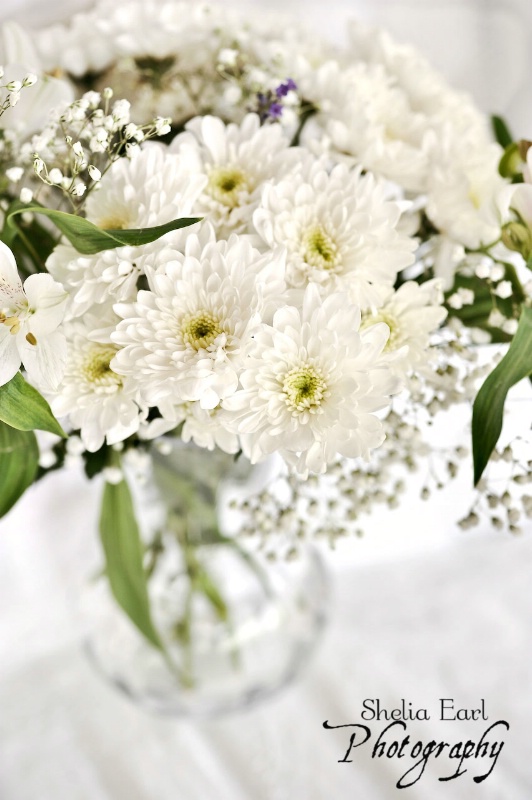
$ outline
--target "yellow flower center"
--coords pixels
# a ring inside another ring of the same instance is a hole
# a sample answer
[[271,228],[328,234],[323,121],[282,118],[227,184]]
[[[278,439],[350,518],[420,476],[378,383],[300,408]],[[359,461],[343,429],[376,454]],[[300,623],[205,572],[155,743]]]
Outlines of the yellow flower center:
[[307,364],[292,369],[284,375],[282,386],[287,406],[294,412],[310,411],[312,413],[316,412],[327,395],[327,384],[321,372],[312,365]]
[[196,350],[208,348],[223,331],[220,321],[209,311],[201,311],[187,317],[183,321],[181,327],[181,331],[184,342],[188,344]]
[[322,226],[318,225],[305,233],[302,242],[302,255],[305,261],[310,265],[319,269],[330,271],[334,270],[339,264],[339,253],[337,245],[331,237]]
[[101,386],[122,386],[122,378],[113,371],[110,367],[110,363],[118,349],[111,345],[99,345],[95,344],[90,350],[82,366],[83,375],[89,383]]
[[239,205],[242,192],[248,192],[250,188],[250,184],[249,177],[239,169],[230,167],[222,168],[214,168],[209,175],[208,185],[207,189],[212,198],[226,206],[233,208]]

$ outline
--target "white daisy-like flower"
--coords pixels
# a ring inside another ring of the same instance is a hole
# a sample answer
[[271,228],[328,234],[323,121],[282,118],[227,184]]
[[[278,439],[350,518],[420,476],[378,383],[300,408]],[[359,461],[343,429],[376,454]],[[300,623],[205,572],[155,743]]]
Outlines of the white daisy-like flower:
[[41,273],[28,276],[23,286],[18,273],[15,259],[11,251],[4,243],[0,242],[0,385],[4,385],[14,377],[22,363],[32,381],[43,387],[55,387],[62,377],[66,355],[65,337],[59,329],[65,314],[67,295],[62,286],[49,275]]
[[109,318],[109,309],[98,309],[98,313],[87,313],[82,320],[75,320],[64,325],[68,343],[68,359],[62,381],[54,394],[49,396],[52,409],[58,417],[68,417],[70,425],[74,430],[79,429],[82,442],[88,451],[95,452],[106,442],[111,445],[122,441],[137,432],[146,414],[139,406],[135,382],[113,371],[110,365],[118,348],[103,335],[100,342],[94,339],[94,332],[105,323],[101,317]]
[[420,285],[413,281],[409,281],[401,285],[397,291],[391,289],[383,298],[379,308],[362,316],[362,330],[367,329],[378,323],[386,323],[390,331],[384,352],[390,355],[390,366],[400,375],[406,374],[429,357],[430,334],[438,328],[448,314],[443,305],[443,296],[440,279],[433,279]]
[[223,402],[223,407],[232,415],[225,425],[241,435],[244,453],[254,463],[277,450],[300,473],[325,471],[326,467],[338,454],[348,457],[365,457],[384,440],[383,427],[375,412],[388,406],[391,396],[401,385],[381,357],[390,331],[385,324],[377,324],[359,333],[360,315],[358,309],[346,303],[344,293],[334,293],[323,300],[318,285],[310,284],[305,290],[302,309],[287,305],[275,313],[272,325],[263,325],[254,337],[252,347],[240,378],[242,389]]
[[[182,157],[168,152],[167,148],[156,144],[147,144],[135,160],[119,159],[99,183],[100,188],[89,197],[87,204],[87,217],[100,227],[108,229],[124,229],[148,227],[164,224],[177,218],[193,216],[194,207],[206,181],[204,176],[191,173]],[[160,251],[166,242],[177,243],[184,242],[189,233],[188,228],[168,234],[154,243],[140,247],[125,246],[91,255],[80,255],[71,244],[59,244],[48,259],[46,265],[49,272],[67,288],[72,300],[70,311],[73,316],[80,316],[93,305],[111,300],[122,301],[133,299],[139,278],[143,273],[143,266],[153,253]]]
[[500,146],[494,143],[487,143],[473,139],[454,139],[449,136],[442,139],[432,150],[432,165],[428,178],[428,197],[426,209],[427,215],[440,232],[456,242],[472,249],[490,244],[500,237],[500,217],[497,207],[497,196],[506,183],[497,171],[502,152]]
[[134,378],[146,402],[155,406],[169,397],[176,402],[199,400],[202,408],[212,409],[237,389],[239,375],[246,348],[258,325],[273,313],[274,307],[282,301],[285,268],[284,253],[279,251],[262,255],[248,243],[235,235],[228,240],[204,245],[198,237],[189,235],[185,254],[175,253],[175,258],[148,272],[150,291],[140,291],[135,304],[116,304],[115,310],[123,319],[111,339],[122,347],[113,362],[113,368],[119,373]]
[[220,238],[232,233],[250,232],[252,215],[260,200],[262,189],[266,181],[283,177],[298,167],[302,152],[297,148],[291,148],[281,126],[273,125],[261,126],[258,114],[248,114],[240,125],[233,123],[226,126],[219,118],[211,116],[195,118],[188,123],[186,132],[178,136],[171,144],[170,150],[183,156],[193,171],[206,176],[207,182],[196,208],[199,214],[205,214],[214,225]]
[[431,130],[424,116],[410,108],[406,94],[398,87],[382,65],[361,62],[345,67],[333,60],[299,78],[296,74],[295,79],[301,87],[302,94],[312,100],[318,108],[317,127],[309,127],[304,132],[303,143],[314,149],[316,137],[324,143],[330,142],[331,153],[336,159],[358,164],[380,176],[396,182],[405,189],[415,191],[424,190],[428,160],[427,151],[431,136]]
[[156,226],[166,223],[180,216],[190,216],[193,208],[206,183],[206,179],[203,175],[192,172],[185,160],[158,143],[147,142],[135,159],[121,158],[115,162],[89,197],[86,206],[86,215],[89,220],[103,229],[130,229]]
[[184,442],[193,442],[198,446],[212,451],[216,448],[230,454],[236,454],[241,448],[240,441],[238,435],[228,430],[223,423],[226,413],[220,406],[212,409],[203,409],[198,401],[194,402],[174,403],[169,399],[158,404],[158,410],[162,416],[141,427],[140,434],[144,439],[152,439],[177,427],[182,424],[180,436]]
[[287,281],[292,287],[303,288],[310,282],[318,283],[328,292],[348,289],[350,301],[363,308],[376,304],[379,298],[377,287],[391,287],[399,271],[413,263],[414,240],[397,232],[396,227],[401,214],[401,205],[387,199],[385,185],[377,182],[371,174],[361,176],[360,170],[350,170],[344,165],[338,165],[328,172],[325,163],[308,157],[301,171],[287,179],[265,186],[260,208],[253,215],[253,225],[269,247],[281,245],[287,248]]
[[355,55],[370,64],[383,66],[395,85],[405,94],[410,109],[424,116],[428,125],[437,128],[440,124],[451,125],[457,134],[465,132],[487,141],[489,134],[486,116],[478,110],[469,96],[450,87],[444,78],[416,48],[401,42],[397,42],[384,30],[367,25],[357,20],[351,20],[348,24],[350,44]]

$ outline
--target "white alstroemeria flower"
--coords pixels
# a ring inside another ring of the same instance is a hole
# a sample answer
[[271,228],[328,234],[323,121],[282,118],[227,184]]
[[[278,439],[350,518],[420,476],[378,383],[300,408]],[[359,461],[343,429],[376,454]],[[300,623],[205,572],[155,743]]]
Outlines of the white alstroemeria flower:
[[385,437],[383,425],[374,412],[387,407],[391,397],[402,385],[392,373],[382,355],[390,331],[384,323],[359,332],[360,314],[357,308],[347,303],[343,293],[330,294],[324,301],[317,284],[310,284],[305,291],[301,310],[287,305],[275,313],[272,325],[263,325],[255,334],[240,379],[242,388],[221,404],[228,413],[226,427],[240,435],[244,454],[254,463],[277,450],[299,473],[324,472],[328,464],[340,454],[347,457],[369,457],[371,450],[381,445]]
[[35,86],[26,80],[26,87],[32,88],[23,88],[15,108],[11,108],[6,119],[6,125],[24,136],[28,136],[42,129],[48,120],[51,110],[66,106],[74,100],[73,87],[66,81],[44,74],[41,61],[31,38],[17,23],[10,21],[2,26],[0,37],[0,62],[4,67],[4,73],[8,80],[17,79],[22,82],[29,77]]
[[55,387],[61,379],[66,357],[66,347],[64,335],[58,329],[64,317],[67,295],[62,286],[49,275],[40,273],[28,277],[23,286],[18,273],[15,259],[11,251],[4,243],[0,242],[0,385],[4,385],[14,377],[22,363],[32,381],[44,387]]

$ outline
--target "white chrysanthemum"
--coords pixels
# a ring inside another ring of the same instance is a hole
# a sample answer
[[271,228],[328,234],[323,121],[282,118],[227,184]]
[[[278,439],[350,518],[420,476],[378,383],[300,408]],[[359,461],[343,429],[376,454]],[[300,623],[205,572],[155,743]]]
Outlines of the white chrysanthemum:
[[477,109],[469,96],[450,87],[444,78],[419,51],[410,45],[397,42],[384,30],[367,25],[359,21],[351,20],[348,25],[351,50],[357,57],[371,64],[384,66],[394,83],[405,94],[410,109],[414,112],[423,114],[430,126],[451,125],[456,134],[465,133],[487,141],[489,135],[486,116]]
[[[88,218],[103,228],[133,228],[160,225],[177,218],[193,216],[194,206],[206,180],[202,175],[191,175],[182,158],[168,152],[166,148],[157,145],[147,146],[134,160],[120,159],[101,181],[101,189],[89,198],[87,205]],[[153,243],[140,247],[127,246],[101,252],[95,255],[81,255],[69,244],[59,243],[45,264],[51,274],[66,287],[72,299],[71,314],[78,317],[93,305],[111,300],[116,302],[133,299],[136,293],[137,281],[143,273],[144,265],[168,243],[177,248],[185,241],[191,229],[186,228],[171,233]]]
[[226,425],[242,436],[244,452],[253,463],[276,450],[301,473],[325,471],[327,464],[339,454],[349,457],[367,457],[384,439],[382,424],[374,412],[387,406],[390,398],[400,385],[381,357],[390,331],[385,324],[375,325],[359,334],[360,315],[357,309],[347,303],[342,293],[331,294],[324,301],[317,285],[311,283],[305,291],[302,310],[287,305],[275,313],[272,325],[265,325],[255,334],[252,347],[240,380],[243,388],[222,404],[233,415]]
[[209,116],[196,118],[187,124],[187,131],[176,138],[170,147],[171,151],[179,153],[196,173],[206,175],[207,184],[196,207],[199,214],[205,214],[215,226],[220,238],[234,232],[241,233],[250,231],[252,213],[259,204],[262,188],[267,180],[283,178],[298,165],[301,155],[297,148],[292,148],[279,125],[260,126],[259,117],[255,114],[248,114],[240,126],[233,123],[226,126],[219,118]]
[[203,409],[198,401],[175,404],[170,399],[160,403],[158,407],[161,417],[154,420],[147,424],[144,431],[141,429],[140,433],[143,438],[152,439],[182,424],[180,436],[184,442],[194,442],[197,446],[210,450],[217,448],[229,454],[236,454],[241,448],[240,441],[238,435],[228,430],[223,423],[227,413],[219,406],[213,409]]
[[432,165],[428,179],[428,198],[426,210],[428,216],[441,233],[469,248],[475,249],[497,240],[500,235],[500,219],[496,204],[497,195],[505,184],[498,172],[498,164],[503,151],[496,143],[488,144],[474,140],[456,140],[445,137],[432,152]]
[[312,281],[318,283],[329,292],[348,289],[351,301],[363,309],[378,302],[376,287],[391,287],[399,271],[414,262],[415,241],[397,232],[396,228],[401,212],[399,205],[386,199],[385,186],[376,182],[372,175],[361,176],[360,170],[350,170],[344,165],[338,165],[329,173],[323,162],[307,158],[302,171],[285,180],[265,186],[261,204],[253,216],[254,226],[269,247],[281,245],[287,248],[287,283],[300,289]]
[[187,241],[186,256],[176,252],[175,259],[148,273],[151,291],[140,291],[134,305],[119,304],[114,307],[123,320],[112,338],[114,342],[122,346],[113,363],[113,368],[121,374],[134,377],[147,403],[154,406],[170,397],[174,403],[199,400],[203,408],[212,409],[236,390],[245,350],[256,328],[281,300],[284,289],[284,255],[279,252],[262,255],[247,242],[235,236],[229,240],[205,245],[197,237],[190,235]]
[[391,331],[384,350],[391,356],[390,363],[392,369],[402,375],[408,372],[427,359],[429,352],[430,334],[438,328],[448,313],[442,305],[443,297],[440,280],[434,279],[420,285],[413,281],[405,282],[397,291],[391,290],[384,296],[378,309],[363,316],[362,329],[367,329],[377,323],[385,323]]
[[172,153],[165,147],[156,143],[147,143],[136,158],[130,159],[123,158],[116,161],[87,199],[86,215],[89,220],[103,229],[130,229],[156,226],[169,222],[181,216],[190,216],[196,202],[206,183],[205,177],[191,172],[184,159]]
[[104,443],[113,444],[122,441],[137,431],[144,415],[136,401],[136,387],[134,382],[114,372],[110,366],[118,348],[108,340],[96,341],[91,338],[98,327],[102,325],[101,309],[97,315],[87,313],[83,321],[77,320],[64,325],[68,343],[68,359],[62,382],[54,395],[49,396],[52,409],[58,417],[69,417],[70,426],[75,430],[80,429],[80,435],[86,449],[91,452],[98,450]]
[[348,67],[341,66],[337,61],[329,61],[316,70],[310,69],[304,75],[295,77],[304,96],[309,98],[318,106],[317,127],[308,127],[304,132],[303,142],[313,149],[317,146],[315,141],[316,137],[324,143],[330,142],[335,158],[357,163],[383,177],[395,181],[405,189],[417,191],[423,189],[428,165],[427,151],[432,132],[424,116],[409,107],[407,97],[381,65],[370,65],[360,62]]

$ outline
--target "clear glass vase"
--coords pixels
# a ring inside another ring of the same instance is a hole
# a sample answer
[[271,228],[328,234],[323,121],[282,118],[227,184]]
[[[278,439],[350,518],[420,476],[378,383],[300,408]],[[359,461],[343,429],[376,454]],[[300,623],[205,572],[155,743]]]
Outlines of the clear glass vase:
[[152,711],[170,715],[209,716],[244,707],[276,691],[296,677],[315,646],[325,619],[327,584],[320,555],[312,546],[301,544],[294,559],[271,561],[245,548],[238,536],[226,535],[229,499],[246,496],[266,481],[265,469],[216,450],[212,452],[177,440],[167,440],[164,452],[152,450],[148,475],[129,479],[145,546],[145,562],[153,622],[165,646],[165,656],[145,639],[114,601],[104,578],[91,589],[90,609],[93,622],[87,646],[90,657],[101,673],[134,701]]

